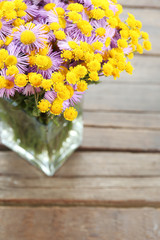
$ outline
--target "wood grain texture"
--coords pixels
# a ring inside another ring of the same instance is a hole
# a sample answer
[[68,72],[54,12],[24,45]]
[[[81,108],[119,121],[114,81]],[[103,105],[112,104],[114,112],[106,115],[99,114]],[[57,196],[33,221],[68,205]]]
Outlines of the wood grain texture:
[[[160,154],[156,154],[142,153],[139,154],[123,152],[125,153],[115,152],[88,152],[78,151],[74,153],[58,171],[53,178],[65,178],[90,177],[94,178],[99,177],[145,177],[156,177],[160,176]],[[0,152],[0,176],[4,176],[8,177],[13,175],[20,179],[44,178],[43,174],[25,160],[24,160],[15,153],[11,152]]]
[[7,207],[6,208],[0,207],[0,240],[49,240],[53,239],[60,240],[120,240],[159,240],[160,236],[160,229],[159,225],[160,219],[160,210],[158,209],[147,208],[141,209],[123,209],[89,208],[79,207],[61,208],[57,207],[49,208],[31,208],[27,207],[23,208]]
[[99,111],[84,111],[84,123],[86,127],[112,128],[117,129],[115,128],[134,129],[135,131],[138,129],[160,130],[160,113],[144,113],[120,112]]
[[92,127],[86,127],[84,133],[84,137],[83,142],[81,146],[82,149],[89,149],[110,150],[116,150],[135,151],[160,151],[160,131],[158,130],[136,130],[136,131],[132,129],[107,129]]
[[118,0],[118,3],[122,4],[124,7],[134,7],[141,8],[139,7],[144,8],[148,8],[153,7],[151,8],[155,7],[158,8],[156,7],[160,7],[160,1],[158,0],[138,0],[140,1],[134,0],[128,0],[130,1],[122,0]]
[[116,177],[97,177],[93,178],[89,177],[79,177],[49,178],[45,177],[33,178],[21,178],[13,175],[9,176],[0,176],[0,204],[23,205],[33,205],[37,206],[52,205],[63,205],[67,206],[80,205],[93,206],[136,207],[149,206],[160,207],[160,177]]
[[102,81],[102,83],[98,85],[94,85],[90,86],[90,89],[86,92],[84,104],[84,109],[87,110],[94,110],[121,111],[130,111],[130,112],[134,111],[139,112],[145,111],[154,112],[160,111],[160,104],[157,103],[160,102],[160,86],[158,85],[142,84],[128,84],[126,87],[126,84],[121,82],[120,80],[115,81],[113,80],[115,82],[111,83],[107,83],[107,81],[104,85]]

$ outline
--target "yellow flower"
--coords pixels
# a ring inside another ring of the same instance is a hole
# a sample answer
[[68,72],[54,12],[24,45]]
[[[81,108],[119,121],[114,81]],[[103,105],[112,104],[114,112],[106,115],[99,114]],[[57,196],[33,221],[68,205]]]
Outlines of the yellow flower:
[[52,81],[49,79],[43,79],[41,85],[41,86],[45,91],[49,91],[51,89],[52,85]]
[[61,57],[65,60],[72,60],[73,56],[73,55],[72,51],[68,50],[63,50],[63,54],[62,52]]
[[51,106],[50,110],[51,114],[58,115],[62,113],[63,109],[63,101],[59,100],[60,99],[55,99]]
[[20,38],[21,42],[26,45],[34,43],[36,41],[36,37],[34,33],[32,33],[34,32],[30,30],[26,30],[22,32]]
[[103,46],[103,43],[97,40],[96,42],[92,43],[93,50],[97,50],[101,51]]
[[77,25],[77,26],[85,36],[90,37],[93,29],[92,25],[87,21],[86,20],[82,20],[78,22]]
[[100,61],[94,60],[92,61],[91,62],[87,64],[88,69],[90,70],[88,71],[99,71],[101,68],[101,64],[98,62]]
[[51,105],[49,101],[45,99],[43,99],[40,101],[39,102],[37,106],[39,110],[43,113],[50,111],[49,110]]
[[105,76],[108,76],[112,75],[113,70],[113,66],[109,63],[105,63],[103,66],[103,72]]
[[105,36],[106,32],[106,29],[102,27],[98,28],[95,30],[96,34],[97,35],[101,37]]
[[103,19],[101,18],[105,17],[105,11],[99,8],[95,9],[94,9],[90,11],[90,16],[95,19],[98,20]]
[[82,12],[84,8],[82,4],[76,3],[72,3],[68,5],[67,10],[72,11],[78,12]]
[[75,72],[73,71],[69,71],[66,76],[66,79],[68,83],[72,84],[76,84],[76,83],[79,79],[79,78]]
[[152,48],[151,42],[149,41],[144,41],[143,44],[144,49],[148,51],[150,51]]
[[66,39],[66,33],[65,35],[64,31],[60,30],[56,31],[54,31],[55,36],[57,40],[62,40]]
[[15,75],[19,73],[19,72],[18,68],[14,65],[13,66],[9,66],[6,71],[6,75]]
[[60,29],[60,24],[56,22],[52,22],[49,26],[51,30],[55,31],[54,30],[56,31]]
[[15,84],[19,87],[23,87],[27,85],[28,81],[28,77],[24,74],[17,74],[15,78]]
[[6,58],[5,63],[6,66],[16,65],[18,61],[16,57],[12,55],[10,55]]
[[117,42],[119,48],[127,48],[128,44],[126,40],[127,39],[119,39]]
[[98,73],[93,71],[94,72],[90,72],[89,76],[89,80],[92,81],[99,81],[99,78]]
[[60,89],[60,90],[57,94],[57,96],[59,99],[64,101],[70,99],[70,95],[71,97],[70,92],[66,86],[64,85],[62,89]]
[[65,78],[65,76],[60,72],[54,72],[53,74],[52,72],[51,79],[53,83],[59,82],[63,82]]
[[69,121],[72,121],[77,117],[78,113],[76,109],[72,107],[67,108],[64,112],[64,118]]
[[68,13],[69,20],[73,21],[73,23],[79,23],[77,22],[82,21],[82,17],[81,14],[80,14],[75,11],[72,11]]
[[34,87],[40,87],[42,82],[43,78],[41,74],[33,73],[29,73],[28,76],[30,84]]
[[86,67],[81,65],[77,65],[74,69],[73,71],[78,77],[79,78],[84,78],[86,76],[87,72],[87,68]]
[[46,11],[49,11],[53,9],[56,5],[55,3],[49,3],[45,5],[44,8]]
[[82,92],[86,91],[87,89],[87,85],[86,81],[82,80],[80,81],[78,81],[77,84],[77,91]]
[[126,69],[125,69],[127,73],[132,74],[132,73],[134,69],[129,61],[126,65]]

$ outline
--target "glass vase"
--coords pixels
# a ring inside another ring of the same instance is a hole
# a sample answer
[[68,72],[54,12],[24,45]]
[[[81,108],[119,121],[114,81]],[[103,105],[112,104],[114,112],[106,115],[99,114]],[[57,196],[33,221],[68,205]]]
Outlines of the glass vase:
[[53,176],[55,172],[64,162],[71,154],[75,149],[79,147],[82,141],[83,127],[82,113],[82,109],[81,105],[76,106],[78,113],[78,117],[72,122],[65,120],[63,116],[54,118],[50,120],[48,124],[43,124],[38,121],[36,117],[31,116],[22,109],[18,109],[16,105],[5,99],[0,99],[0,129],[1,143],[5,145],[12,150],[17,153],[25,159],[42,170],[45,174],[49,176]]

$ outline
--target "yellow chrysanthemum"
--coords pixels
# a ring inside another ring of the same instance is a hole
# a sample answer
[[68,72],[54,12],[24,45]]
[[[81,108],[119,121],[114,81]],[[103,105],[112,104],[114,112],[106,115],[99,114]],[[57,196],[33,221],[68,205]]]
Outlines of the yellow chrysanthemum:
[[44,99],[40,100],[42,101],[39,101],[37,106],[39,110],[43,113],[48,112],[51,106],[50,102],[48,100]]
[[72,121],[77,117],[78,113],[76,109],[72,107],[67,108],[64,112],[64,118],[69,121]]
[[27,85],[28,81],[28,77],[24,74],[17,74],[15,78],[15,84],[19,87],[23,87]]

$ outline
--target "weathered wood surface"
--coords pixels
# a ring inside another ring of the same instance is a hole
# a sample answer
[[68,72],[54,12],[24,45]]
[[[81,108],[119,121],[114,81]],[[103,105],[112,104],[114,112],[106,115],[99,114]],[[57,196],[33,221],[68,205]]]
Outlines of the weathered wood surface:
[[0,204],[23,205],[75,205],[89,205],[122,207],[149,206],[160,207],[160,154],[145,154],[117,153],[113,152],[108,153],[104,152],[76,152],[56,174],[54,178],[48,178],[19,157],[6,152],[1,154],[0,175]]
[[[103,177],[101,178],[108,177],[156,177],[160,176],[160,153],[147,153],[111,152],[95,152],[97,151],[90,152],[78,151],[73,154],[63,166],[57,172],[53,178],[74,178],[81,177]],[[7,152],[0,152],[0,177],[9,177],[13,175],[20,179],[30,179],[34,178],[38,180],[40,178],[45,178],[44,174],[42,173],[26,161],[24,160],[15,153],[5,151]]]
[[110,128],[115,129],[123,128],[124,129],[134,129],[135,131],[140,129],[157,130],[155,131],[160,130],[160,113],[156,113],[144,112],[146,113],[141,112],[137,113],[131,112],[121,112],[101,111],[89,111],[85,110],[84,113],[85,126],[88,127]]
[[93,127],[86,127],[84,133],[84,138],[83,142],[81,146],[82,149],[113,150],[122,151],[120,150],[127,151],[156,151],[160,151],[160,131],[158,130],[148,130],[120,129],[113,129],[111,128],[109,129]]
[[21,207],[17,208],[13,207],[8,207],[4,208],[0,208],[0,218],[1,222],[0,226],[1,240],[38,240],[49,240],[53,239],[60,240],[128,240],[158,240],[160,237],[160,229],[159,225],[160,219],[160,210],[158,209],[147,208],[141,209],[120,209],[110,208],[112,209],[100,208],[73,207],[67,208],[65,207],[61,208],[57,207],[47,208],[39,208]]
[[104,81],[106,83],[104,84],[102,83],[98,85],[92,85],[88,91],[85,96],[84,109],[87,110],[120,111],[126,111],[133,112],[131,111],[142,112],[159,112],[160,110],[160,104],[158,104],[160,101],[160,85],[144,84],[128,84],[127,87],[125,83],[121,83],[120,78],[113,83],[108,83]]
[[118,3],[122,4],[124,7],[128,6],[126,7],[141,8],[156,8],[160,7],[160,1],[158,0],[137,0],[139,1],[131,0],[128,1],[124,0],[118,0]]
[[53,178],[49,178],[14,153],[0,145],[0,149],[5,151],[0,151],[0,240],[73,240],[160,240],[160,234],[159,224],[160,220],[160,170],[160,76],[159,72],[160,64],[160,46],[159,42],[160,36],[160,0],[128,0],[119,0],[124,6],[124,15],[127,16],[127,12],[132,12],[137,18],[143,22],[143,30],[148,32],[153,46],[150,52],[145,51],[145,55],[136,55],[132,62],[135,69],[133,76],[123,73],[120,78],[115,81],[107,77],[100,85],[90,87],[84,101],[84,117],[85,121],[84,140],[80,149],[74,153]]

